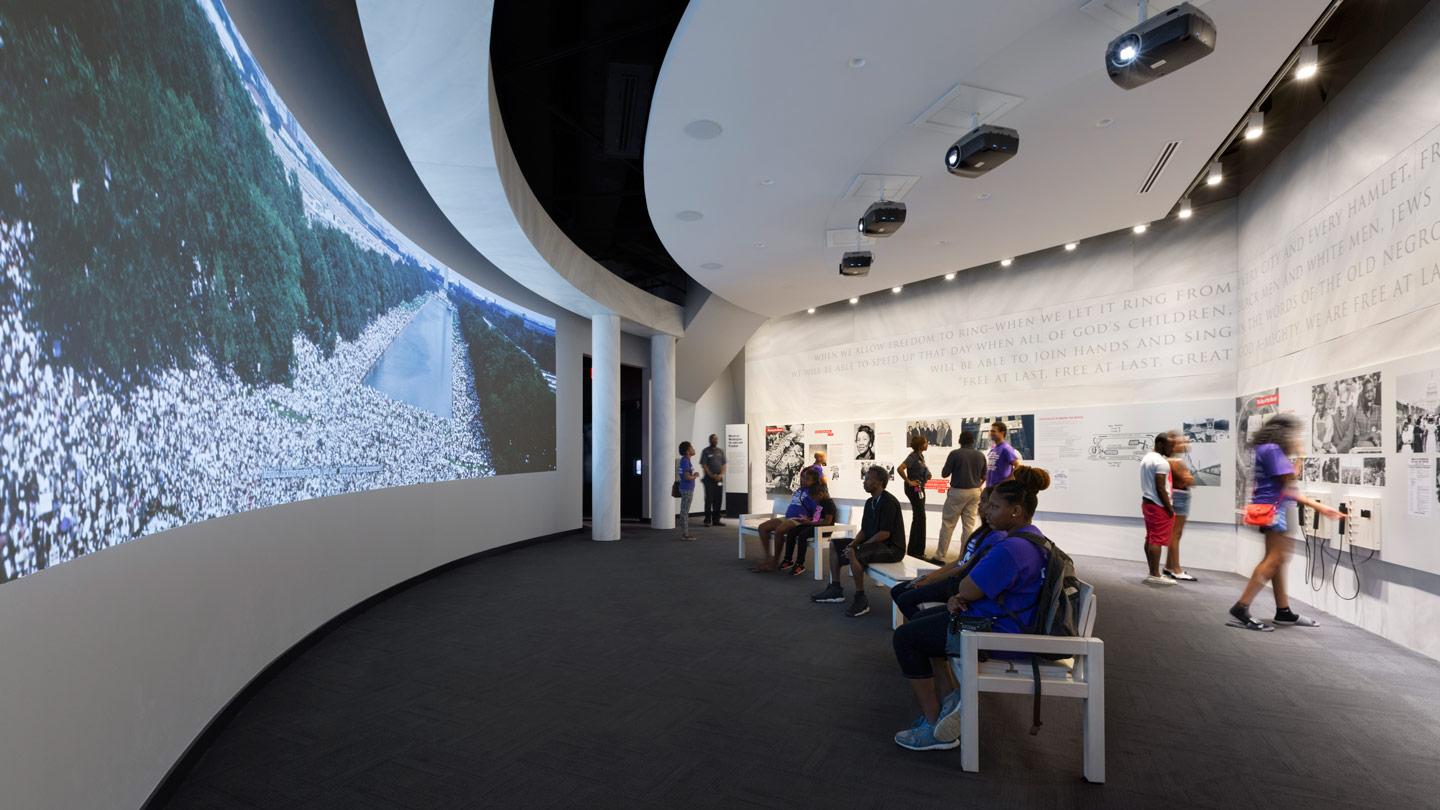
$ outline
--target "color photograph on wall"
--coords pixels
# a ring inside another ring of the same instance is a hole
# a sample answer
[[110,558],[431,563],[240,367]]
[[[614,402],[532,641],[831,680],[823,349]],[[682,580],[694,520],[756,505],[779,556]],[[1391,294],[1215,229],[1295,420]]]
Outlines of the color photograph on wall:
[[219,0],[128,0],[124,3],[25,3],[0,6],[0,353],[0,529],[0,583],[147,534],[246,510],[322,496],[395,486],[555,469],[555,321],[491,294],[440,263],[380,216],[321,154],[269,83]]

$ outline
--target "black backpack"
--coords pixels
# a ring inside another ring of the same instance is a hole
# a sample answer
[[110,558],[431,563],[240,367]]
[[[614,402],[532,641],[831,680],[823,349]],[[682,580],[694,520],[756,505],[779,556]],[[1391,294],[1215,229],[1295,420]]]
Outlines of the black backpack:
[[[1007,614],[1024,628],[1022,632],[1029,634],[1069,637],[1077,637],[1080,606],[1080,585],[1072,558],[1042,534],[1029,532],[1015,532],[1008,536],[1023,538],[1038,548],[1045,557],[1041,588],[1034,604],[1035,612],[1029,625],[1020,621],[1015,612],[1006,607]],[[1030,655],[1034,686],[1032,735],[1037,734],[1041,724],[1041,686],[1039,666],[1041,660],[1062,660],[1069,655],[1036,653]],[[963,579],[985,553],[976,554],[959,577]],[[1004,606],[1003,594],[998,601]]]

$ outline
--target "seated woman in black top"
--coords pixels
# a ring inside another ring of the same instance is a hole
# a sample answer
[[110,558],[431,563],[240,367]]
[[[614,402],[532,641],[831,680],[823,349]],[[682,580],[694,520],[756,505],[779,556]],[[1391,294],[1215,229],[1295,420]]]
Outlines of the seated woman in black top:
[[829,492],[827,485],[823,479],[810,489],[811,497],[818,505],[818,516],[813,519],[801,519],[784,534],[784,558],[779,567],[783,571],[788,571],[791,576],[798,576],[806,572],[805,559],[813,529],[817,526],[831,526],[835,524],[838,509]]

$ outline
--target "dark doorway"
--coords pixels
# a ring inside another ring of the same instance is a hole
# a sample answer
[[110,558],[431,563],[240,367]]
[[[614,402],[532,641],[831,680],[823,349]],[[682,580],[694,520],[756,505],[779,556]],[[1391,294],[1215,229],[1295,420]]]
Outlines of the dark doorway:
[[[645,480],[643,465],[643,447],[645,379],[643,369],[622,364],[620,382],[621,520],[640,521],[644,516],[644,502]],[[592,358],[586,354],[583,363],[583,403],[584,469],[583,516],[588,519],[593,515],[592,485],[593,429],[592,398]]]

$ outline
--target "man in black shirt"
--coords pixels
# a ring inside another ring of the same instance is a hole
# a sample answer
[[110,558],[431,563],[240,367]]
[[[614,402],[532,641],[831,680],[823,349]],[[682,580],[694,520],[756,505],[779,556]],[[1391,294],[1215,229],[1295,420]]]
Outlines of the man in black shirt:
[[704,526],[724,526],[721,520],[723,509],[723,484],[726,467],[726,458],[724,450],[718,447],[718,436],[712,433],[709,437],[709,446],[703,449],[700,455],[700,464],[704,489]]
[[851,607],[845,612],[848,617],[857,617],[868,613],[870,609],[865,591],[865,570],[870,564],[897,562],[905,557],[905,527],[900,504],[893,494],[885,490],[890,476],[881,466],[871,466],[866,474],[864,484],[866,490],[871,496],[866,502],[860,531],[854,539],[836,538],[831,543],[831,581],[825,590],[812,596],[812,603],[840,603],[844,601],[844,591],[840,583],[842,566],[849,565],[856,591]]

